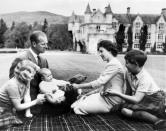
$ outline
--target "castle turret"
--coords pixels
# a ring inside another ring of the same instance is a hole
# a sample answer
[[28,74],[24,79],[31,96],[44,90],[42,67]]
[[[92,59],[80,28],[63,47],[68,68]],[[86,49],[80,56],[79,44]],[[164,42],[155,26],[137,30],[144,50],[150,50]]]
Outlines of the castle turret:
[[105,6],[105,11],[106,23],[112,23],[112,14],[113,14],[111,9],[110,4],[106,7]]
[[90,23],[90,20],[92,12],[90,8],[89,2],[87,6],[87,7],[84,13],[85,14],[84,17],[84,22],[86,23]]
[[166,8],[163,8],[161,12],[161,14],[163,14],[166,18]]
[[69,19],[68,26],[68,31],[72,31],[75,23],[75,14],[73,10],[72,14]]

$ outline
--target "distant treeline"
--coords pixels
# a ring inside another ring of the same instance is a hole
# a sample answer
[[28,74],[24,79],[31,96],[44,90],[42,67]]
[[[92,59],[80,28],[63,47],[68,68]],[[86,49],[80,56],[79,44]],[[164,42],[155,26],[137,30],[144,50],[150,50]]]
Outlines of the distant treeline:
[[13,21],[11,27],[7,27],[5,21],[2,19],[0,19],[0,48],[5,48],[3,47],[10,48],[27,48],[30,46],[29,35],[35,30],[41,30],[47,34],[48,38],[48,47],[50,50],[53,49],[65,50],[69,49],[71,50],[73,46],[72,37],[70,33],[68,32],[67,28],[67,24],[51,24],[50,26],[46,19],[43,20],[43,24],[39,24],[38,22],[34,22],[33,25],[28,25],[26,22],[16,23]]

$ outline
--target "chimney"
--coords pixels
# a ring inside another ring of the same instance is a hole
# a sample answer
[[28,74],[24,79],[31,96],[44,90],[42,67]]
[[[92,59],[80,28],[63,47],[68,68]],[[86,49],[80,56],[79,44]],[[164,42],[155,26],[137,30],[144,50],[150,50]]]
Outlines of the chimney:
[[130,14],[130,7],[127,7],[127,14]]
[[162,13],[165,17],[166,15],[166,8],[163,8],[161,12],[161,15]]
[[93,12],[97,11],[95,10],[97,9],[93,9]]

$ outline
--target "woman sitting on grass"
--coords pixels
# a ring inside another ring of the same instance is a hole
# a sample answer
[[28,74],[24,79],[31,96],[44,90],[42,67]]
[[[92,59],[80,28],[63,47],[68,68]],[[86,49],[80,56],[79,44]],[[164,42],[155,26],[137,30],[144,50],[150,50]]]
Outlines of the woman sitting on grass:
[[[20,60],[20,61],[17,65],[14,71],[14,77],[7,81],[0,89],[0,128],[4,128],[8,127],[12,125],[22,124],[22,122],[17,116],[15,111],[17,110],[18,111],[25,110],[37,104],[42,104],[45,100],[45,98],[40,95],[38,95],[36,99],[32,101],[30,101],[30,94],[29,96],[30,88],[30,82],[38,68],[35,64],[28,60]],[[24,100],[24,103],[22,103],[22,100]]]
[[122,64],[118,61],[116,57],[117,55],[117,50],[116,45],[112,43],[113,42],[106,40],[104,40],[98,43],[98,50],[99,54],[103,60],[107,62],[107,64],[104,71],[101,74],[98,79],[88,83],[78,84],[73,84],[73,87],[77,89],[90,88],[96,89],[86,94],[79,99],[74,103],[72,104],[71,108],[73,108],[74,112],[77,114],[85,115],[91,113],[107,113],[114,110],[118,109],[118,108],[122,101],[120,97],[114,96],[104,96],[103,93],[104,92],[109,89],[111,89],[121,93],[123,93],[124,79],[124,70]]

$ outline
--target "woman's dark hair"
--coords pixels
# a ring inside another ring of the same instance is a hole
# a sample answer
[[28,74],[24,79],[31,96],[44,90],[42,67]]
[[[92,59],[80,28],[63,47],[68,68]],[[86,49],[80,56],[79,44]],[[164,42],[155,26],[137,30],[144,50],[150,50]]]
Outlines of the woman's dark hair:
[[118,52],[117,48],[116,43],[112,43],[111,41],[107,40],[103,40],[99,42],[98,45],[97,49],[99,52],[99,48],[102,47],[106,49],[107,50],[112,53],[113,56],[116,57],[118,53]]
[[146,53],[140,50],[129,50],[131,51],[127,52],[124,58],[126,59],[124,60],[128,60],[129,63],[138,65],[139,67],[143,67],[147,59],[147,57]]

